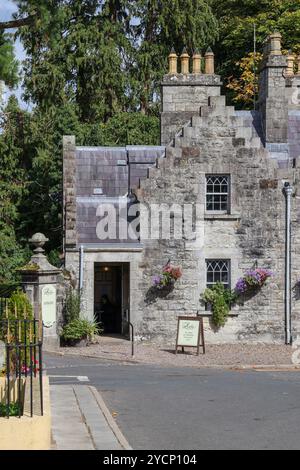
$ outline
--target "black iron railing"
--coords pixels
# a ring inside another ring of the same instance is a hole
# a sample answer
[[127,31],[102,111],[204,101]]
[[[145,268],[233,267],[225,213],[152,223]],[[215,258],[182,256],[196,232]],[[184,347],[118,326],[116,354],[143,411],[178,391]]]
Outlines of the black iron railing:
[[[5,394],[4,398],[5,414],[8,419],[11,415],[21,417],[24,413],[25,394],[29,399],[29,413],[31,417],[34,415],[34,400],[36,397],[36,392],[34,395],[35,384],[38,383],[40,413],[43,415],[43,374],[42,355],[43,331],[42,320],[26,318],[26,312],[23,319],[17,318],[17,309],[16,312],[16,318],[12,318],[7,309],[3,309],[0,318],[0,338],[5,346],[5,368],[3,374],[5,378]],[[12,399],[12,391],[14,395],[14,399]]]

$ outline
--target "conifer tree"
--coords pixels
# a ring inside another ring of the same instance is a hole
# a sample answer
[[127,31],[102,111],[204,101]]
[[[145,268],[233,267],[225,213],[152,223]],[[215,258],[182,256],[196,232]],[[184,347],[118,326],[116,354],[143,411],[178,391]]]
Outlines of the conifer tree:
[[159,81],[167,70],[167,57],[173,46],[179,55],[185,46],[191,54],[196,49],[204,49],[209,45],[213,45],[218,35],[217,23],[210,7],[209,1],[201,0],[170,0],[166,1],[160,0],[138,0],[133,3],[133,14],[137,21],[137,25],[133,28],[134,34],[135,58],[131,73],[136,85],[140,111],[144,113],[151,112],[151,106],[159,93]]
[[16,98],[12,96],[2,114],[1,124],[2,132],[0,136],[0,282],[9,282],[15,278],[15,268],[20,266],[24,261],[26,257],[26,250],[22,249],[18,241],[22,236],[18,230],[20,219],[20,205],[26,189],[26,180],[24,168],[25,164],[22,146],[24,142],[23,128],[24,114],[20,109]]
[[14,87],[18,82],[18,63],[15,57],[12,39],[9,35],[4,33],[0,30],[0,81],[3,81],[6,85],[10,87]]
[[99,119],[105,121],[116,112],[123,110],[126,99],[126,74],[123,70],[122,56],[129,44],[125,32],[127,25],[126,1],[118,0],[53,0],[42,3],[23,0],[18,1],[20,15],[35,15],[34,23],[20,29],[19,34],[28,55],[25,65],[25,98],[31,100],[45,109],[52,105],[62,106],[68,101],[77,104],[79,114],[81,121],[90,122]]

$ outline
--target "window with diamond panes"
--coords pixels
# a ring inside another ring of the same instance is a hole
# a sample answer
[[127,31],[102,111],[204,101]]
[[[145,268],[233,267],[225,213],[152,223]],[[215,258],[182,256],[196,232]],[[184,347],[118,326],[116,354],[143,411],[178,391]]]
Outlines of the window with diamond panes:
[[206,177],[206,211],[229,212],[229,176],[223,175],[212,175]]
[[222,283],[226,288],[230,288],[230,260],[206,260],[207,282],[207,288],[211,288],[217,283]]

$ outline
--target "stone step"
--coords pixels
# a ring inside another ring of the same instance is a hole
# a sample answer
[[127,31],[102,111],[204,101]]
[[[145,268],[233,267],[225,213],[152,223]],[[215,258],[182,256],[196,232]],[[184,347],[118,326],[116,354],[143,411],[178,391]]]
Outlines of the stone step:
[[208,106],[201,106],[200,111],[200,115],[201,117],[210,116],[215,116],[226,117],[235,116],[235,108],[232,106],[212,106],[214,107]]
[[189,139],[192,138],[196,138],[197,135],[199,135],[199,126],[195,127],[194,126],[192,127],[188,127],[184,128],[183,132],[183,136],[181,137]]
[[256,149],[261,148],[262,144],[261,139],[257,137],[253,137],[255,138],[247,139],[245,141],[245,147],[248,148],[254,148]]
[[208,105],[212,107],[225,107],[226,105],[226,97],[223,95],[219,96],[210,96],[208,99]]
[[180,148],[171,147],[167,147],[166,152],[166,160],[174,160],[174,158],[181,158],[182,156],[182,149]]
[[203,127],[205,123],[205,121],[203,117],[197,116],[193,116],[192,119],[192,127]]
[[236,133],[236,137],[239,138],[251,139],[253,135],[252,127],[241,127],[240,129],[239,127]]
[[176,137],[175,140],[175,148],[190,147],[191,145],[190,139],[188,139],[185,137]]

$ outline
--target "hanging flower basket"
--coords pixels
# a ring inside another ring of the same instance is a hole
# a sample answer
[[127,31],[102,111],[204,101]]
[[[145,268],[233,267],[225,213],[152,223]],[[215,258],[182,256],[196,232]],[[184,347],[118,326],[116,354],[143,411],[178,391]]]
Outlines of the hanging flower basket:
[[241,295],[249,294],[255,292],[264,286],[264,285],[269,278],[274,276],[273,272],[267,269],[263,268],[255,268],[257,269],[248,270],[243,277],[238,280],[235,289],[236,294],[240,296]]
[[162,273],[160,275],[154,276],[152,280],[153,284],[153,287],[160,289],[168,288],[174,285],[176,281],[182,277],[182,271],[180,267],[175,267],[170,264],[167,264],[163,269]]
[[237,303],[245,297],[249,298],[257,293],[260,288],[266,283],[267,279],[274,276],[273,272],[264,268],[257,268],[249,270],[238,280],[234,290],[226,289],[222,283],[218,282],[212,287],[205,290],[201,297],[201,300],[211,307],[212,315],[212,321],[216,327],[220,327],[225,326],[231,306]]

